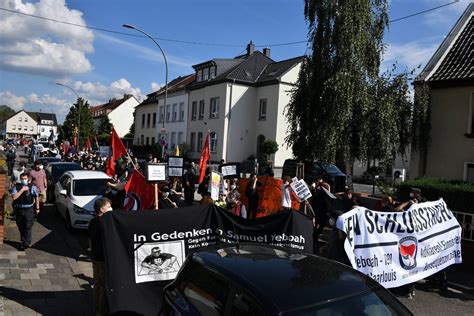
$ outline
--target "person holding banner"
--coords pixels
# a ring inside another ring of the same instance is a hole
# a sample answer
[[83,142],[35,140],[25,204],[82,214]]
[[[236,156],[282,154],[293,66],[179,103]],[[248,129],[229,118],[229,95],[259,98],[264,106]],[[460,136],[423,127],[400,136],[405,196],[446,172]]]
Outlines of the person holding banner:
[[259,201],[258,188],[257,186],[261,184],[257,181],[256,173],[251,173],[249,181],[246,187],[246,189],[245,194],[248,201],[248,219],[252,219],[256,217],[258,205]]

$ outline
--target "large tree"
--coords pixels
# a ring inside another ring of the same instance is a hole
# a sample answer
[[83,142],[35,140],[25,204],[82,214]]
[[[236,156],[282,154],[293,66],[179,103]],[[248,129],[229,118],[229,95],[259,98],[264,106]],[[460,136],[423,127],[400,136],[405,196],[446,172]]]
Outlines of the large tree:
[[310,52],[301,69],[297,85],[293,92],[292,99],[286,110],[289,128],[286,140],[293,150],[294,155],[299,159],[319,160],[323,162],[337,162],[347,173],[352,159],[371,159],[390,160],[398,152],[404,152],[406,146],[409,142],[409,132],[411,107],[408,97],[407,74],[398,75],[391,71],[381,75],[379,69],[384,49],[383,36],[388,23],[388,0],[305,0],[305,16],[309,26],[308,32]]
[[66,117],[62,127],[62,137],[64,140],[68,140],[73,144],[74,134],[77,129],[79,137],[80,144],[77,145],[84,146],[87,136],[92,140],[95,135],[95,130],[92,117],[89,110],[89,103],[82,98],[78,98],[75,104],[71,107],[69,112]]
[[104,115],[100,120],[97,130],[97,137],[99,142],[102,143],[109,143],[110,141],[112,131],[112,127],[113,127],[108,116]]

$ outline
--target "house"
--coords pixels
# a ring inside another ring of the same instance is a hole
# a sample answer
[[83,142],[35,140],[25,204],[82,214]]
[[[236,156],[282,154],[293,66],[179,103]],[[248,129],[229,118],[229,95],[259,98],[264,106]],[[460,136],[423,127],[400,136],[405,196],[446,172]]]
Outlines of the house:
[[95,106],[89,109],[94,122],[94,126],[97,128],[100,124],[101,120],[106,116],[109,118],[110,122],[114,127],[119,137],[124,137],[128,133],[133,122],[133,113],[135,108],[139,103],[137,99],[132,95],[128,94],[124,94],[123,99],[112,99],[107,103]]
[[135,108],[135,128],[134,145],[150,145],[158,143],[158,137],[164,136],[167,143],[168,152],[170,153],[175,150],[176,145],[180,145],[186,142],[188,103],[188,94],[185,88],[195,80],[195,74],[181,76],[168,83],[166,109],[164,105],[165,99],[165,86],[157,91],[147,95],[147,99],[145,100]]
[[193,66],[196,74],[196,81],[187,88],[189,92],[189,108],[188,135],[190,150],[189,157],[198,160],[208,130],[210,135],[211,160],[216,161],[223,160],[240,162],[259,153],[259,147],[266,138],[278,142],[279,149],[274,156],[274,167],[282,167],[285,159],[292,157],[292,150],[286,147],[285,140],[287,125],[283,111],[290,100],[290,93],[296,82],[304,57],[298,57],[277,62],[270,58],[270,49],[266,48],[262,52],[254,50],[254,46],[251,41],[247,47],[247,52],[243,55],[227,59],[212,59]]
[[34,137],[40,139],[48,139],[53,132],[53,139],[56,139],[58,133],[57,120],[56,115],[52,113],[34,112],[29,112],[21,110],[11,116],[5,120],[5,132],[6,138],[19,138]]
[[474,45],[473,41],[474,33],[474,20],[473,16],[474,4],[470,3],[468,7],[436,51],[415,81],[415,86],[427,85],[428,89],[429,122],[431,127],[429,136],[431,140],[427,149],[423,150],[412,151],[410,169],[410,178],[424,176],[451,179],[464,180],[474,182]]

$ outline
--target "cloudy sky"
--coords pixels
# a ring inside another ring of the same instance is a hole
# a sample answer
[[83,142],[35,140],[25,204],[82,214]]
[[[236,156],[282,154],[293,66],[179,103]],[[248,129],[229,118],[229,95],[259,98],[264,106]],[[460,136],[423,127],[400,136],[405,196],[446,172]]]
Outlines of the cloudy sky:
[[[306,52],[306,44],[271,46],[276,44],[306,41],[307,29],[303,14],[303,0],[162,0],[105,0],[95,1],[73,0],[41,0],[37,1],[15,0],[0,0],[0,104],[6,104],[17,110],[55,112],[61,123],[76,98],[71,91],[55,84],[60,83],[69,85],[92,106],[104,103],[113,98],[120,98],[125,93],[131,93],[140,100],[163,85],[165,81],[164,63],[161,53],[151,40],[139,36],[136,31],[123,28],[124,23],[132,24],[157,38],[167,57],[169,66],[169,81],[175,77],[192,73],[192,65],[213,58],[230,58],[242,53],[250,39],[260,50],[267,45],[271,48],[271,57],[277,61],[302,55]],[[427,62],[469,3],[469,0],[461,0],[456,3],[425,14],[392,23],[385,37],[387,48],[384,65],[388,66],[397,62],[401,68],[411,69]],[[390,6],[390,18],[395,19],[451,2],[453,0],[392,0]]]

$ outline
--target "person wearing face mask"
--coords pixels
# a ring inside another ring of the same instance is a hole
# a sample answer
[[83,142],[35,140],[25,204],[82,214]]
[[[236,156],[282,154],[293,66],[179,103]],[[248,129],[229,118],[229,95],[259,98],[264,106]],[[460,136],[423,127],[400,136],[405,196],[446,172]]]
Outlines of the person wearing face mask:
[[11,191],[15,185],[16,184],[20,184],[21,182],[21,174],[25,172],[26,170],[26,164],[23,162],[22,161],[19,165],[18,169],[13,170],[13,176],[11,177],[10,190]]
[[[34,221],[35,212],[39,213],[39,205],[38,192],[36,186],[30,183],[30,180],[27,173],[23,173],[20,175],[21,183],[15,185],[11,191],[13,202],[12,204],[14,211],[16,223],[20,233],[21,238],[21,242],[19,246],[19,250],[24,250],[30,246],[31,242],[31,232]],[[33,208],[35,205],[35,210]]]
[[428,201],[427,199],[421,196],[421,190],[418,188],[411,188],[410,191],[410,195],[409,193],[410,199],[406,202],[402,203],[394,209],[397,211],[401,211],[409,209],[413,204],[419,203],[423,203]]
[[[39,199],[40,205],[46,203],[47,197],[46,193],[47,185],[47,177],[42,164],[40,161],[35,161],[34,166],[34,170],[33,168],[30,172],[30,176],[32,180],[32,184],[33,184],[37,187],[39,194]],[[38,212],[37,217],[39,214]]]
[[112,211],[111,200],[103,197],[96,200],[94,204],[95,216],[89,223],[88,229],[91,249],[91,258],[93,266],[93,280],[94,278],[93,295],[96,315],[108,315],[108,305],[105,288],[105,264],[102,235],[100,223],[101,223],[101,217],[107,212]]

